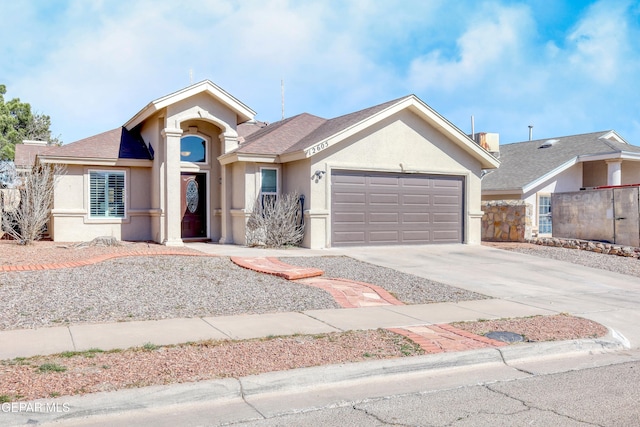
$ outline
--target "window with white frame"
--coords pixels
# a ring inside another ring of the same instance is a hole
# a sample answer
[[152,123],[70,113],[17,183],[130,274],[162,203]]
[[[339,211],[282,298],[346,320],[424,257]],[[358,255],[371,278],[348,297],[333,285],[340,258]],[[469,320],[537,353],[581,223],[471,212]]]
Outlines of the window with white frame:
[[266,203],[273,203],[276,201],[278,193],[278,170],[274,168],[261,168],[261,184],[260,197],[263,208]]
[[552,233],[551,201],[551,195],[539,195],[538,202],[538,230],[539,234],[544,234],[551,235]]
[[90,171],[89,176],[90,218],[125,218],[125,171]]

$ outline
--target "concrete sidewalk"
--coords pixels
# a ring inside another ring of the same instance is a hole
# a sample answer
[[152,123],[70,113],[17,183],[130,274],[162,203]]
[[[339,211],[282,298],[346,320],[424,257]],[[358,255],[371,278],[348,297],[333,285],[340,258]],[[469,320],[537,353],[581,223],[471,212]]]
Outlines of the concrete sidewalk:
[[553,310],[534,307],[517,302],[490,299],[455,303],[446,303],[340,309],[314,310],[297,312],[193,318],[74,325],[61,327],[0,331],[0,360],[58,353],[68,351],[81,351],[97,348],[103,350],[122,349],[139,346],[149,343],[160,345],[176,344],[211,339],[250,339],[277,335],[314,334],[362,329],[394,328],[418,325],[447,323],[457,321],[556,314]]

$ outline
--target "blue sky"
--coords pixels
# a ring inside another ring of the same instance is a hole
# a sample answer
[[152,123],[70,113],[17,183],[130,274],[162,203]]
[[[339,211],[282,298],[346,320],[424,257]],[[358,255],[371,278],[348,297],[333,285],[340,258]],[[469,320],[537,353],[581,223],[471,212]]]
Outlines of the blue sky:
[[305,111],[328,119],[413,93],[464,131],[471,132],[470,117],[475,116],[475,131],[499,132],[501,143],[526,140],[531,123],[535,139],[615,129],[629,142],[640,146],[640,1],[574,1],[552,0],[521,1],[433,0],[242,0],[180,0],[0,0],[0,83],[8,87],[6,98],[18,97],[39,112],[52,116],[52,131],[67,143],[120,126],[149,102],[191,84],[190,69],[194,82],[209,79],[258,112],[258,119],[271,122],[281,119],[281,78],[285,85],[285,113],[288,117]]

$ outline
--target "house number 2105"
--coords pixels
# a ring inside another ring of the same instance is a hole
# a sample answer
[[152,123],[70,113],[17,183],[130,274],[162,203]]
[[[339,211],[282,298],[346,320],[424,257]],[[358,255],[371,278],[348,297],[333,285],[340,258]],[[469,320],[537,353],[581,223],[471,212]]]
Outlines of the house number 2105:
[[308,156],[316,154],[316,153],[325,149],[329,146],[328,142],[325,141],[309,148],[310,149],[305,150],[305,155]]

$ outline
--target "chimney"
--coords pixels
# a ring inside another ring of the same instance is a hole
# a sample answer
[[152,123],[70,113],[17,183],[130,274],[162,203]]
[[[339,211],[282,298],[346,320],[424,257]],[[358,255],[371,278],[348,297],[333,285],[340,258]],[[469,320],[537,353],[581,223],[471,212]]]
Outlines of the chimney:
[[529,130],[529,141],[532,141],[532,133],[533,125],[530,125],[528,126]]

